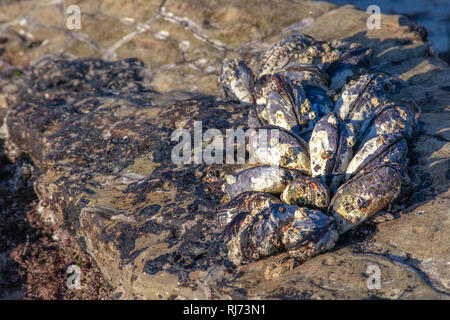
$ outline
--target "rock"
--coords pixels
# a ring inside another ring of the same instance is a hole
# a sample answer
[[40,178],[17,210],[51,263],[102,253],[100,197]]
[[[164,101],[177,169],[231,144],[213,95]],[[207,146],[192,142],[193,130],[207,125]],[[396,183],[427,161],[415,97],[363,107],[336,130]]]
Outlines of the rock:
[[[360,299],[375,298],[402,299],[450,299],[449,250],[449,126],[449,67],[433,55],[422,28],[403,17],[382,14],[382,29],[366,30],[367,14],[350,6],[338,7],[324,2],[282,1],[275,6],[268,0],[255,4],[239,1],[220,2],[213,0],[183,2],[171,1],[127,2],[123,5],[110,1],[80,1],[82,30],[67,30],[63,21],[58,24],[56,17],[68,17],[55,2],[43,2],[32,8],[26,0],[3,5],[0,17],[0,48],[5,50],[0,57],[0,132],[7,155],[13,160],[25,154],[34,162],[35,189],[40,201],[41,212],[47,219],[76,235],[84,248],[96,261],[104,276],[122,298],[168,299],[173,298],[207,299],[226,298]],[[403,82],[396,82],[393,99],[415,103],[422,111],[419,134],[411,143],[411,171],[415,187],[399,206],[400,212],[375,224],[368,222],[339,241],[335,249],[296,266],[284,253],[235,268],[228,261],[221,233],[215,226],[215,213],[223,196],[220,189],[224,176],[236,170],[238,165],[174,164],[171,159],[172,148],[178,143],[170,139],[173,130],[184,128],[193,133],[194,121],[202,121],[203,130],[217,127],[223,134],[227,128],[246,128],[247,106],[221,100],[217,80],[222,58],[239,57],[255,69],[261,52],[279,39],[296,32],[303,32],[321,40],[342,39],[359,42],[374,49],[374,68],[399,77]],[[381,274],[381,289],[368,289],[371,265],[378,266]]]

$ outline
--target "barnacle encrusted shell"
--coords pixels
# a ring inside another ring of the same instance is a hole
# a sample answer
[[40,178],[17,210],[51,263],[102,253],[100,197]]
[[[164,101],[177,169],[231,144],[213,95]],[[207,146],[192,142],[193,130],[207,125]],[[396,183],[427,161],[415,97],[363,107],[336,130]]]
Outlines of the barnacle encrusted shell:
[[217,220],[217,224],[219,228],[223,229],[231,222],[234,217],[243,212],[251,212],[255,210],[262,210],[267,208],[276,203],[281,203],[280,199],[268,193],[259,192],[251,191],[247,191],[249,192],[244,192],[235,197],[228,202],[219,209],[216,216]]
[[256,105],[250,109],[248,114],[248,118],[247,122],[249,127],[252,128],[257,128],[262,127],[268,125],[267,120],[263,119],[260,115],[264,108],[265,107]]
[[295,212],[295,216],[292,223],[283,226],[283,230],[281,242],[290,256],[300,261],[304,261],[322,252],[330,249],[334,247],[335,243],[338,239],[338,234],[333,219],[318,210],[313,210],[305,208],[298,208]]
[[393,133],[397,132],[402,134],[406,138],[410,138],[415,133],[415,129],[417,125],[417,121],[415,117],[412,113],[406,106],[398,105],[394,103],[389,103],[376,109],[373,115],[364,121],[358,134],[357,140],[357,144],[361,145],[365,143],[369,140],[379,135]]
[[[258,118],[265,119],[259,122],[267,122],[268,124],[280,127],[300,135],[304,135],[309,132],[310,133],[321,116],[330,111],[332,106],[332,102],[325,88],[321,86],[316,86],[311,83],[307,85],[303,85],[298,81],[292,80],[292,78],[280,73],[273,75],[268,86],[273,88],[268,94],[266,107],[259,110]],[[308,94],[304,90],[309,89]]]
[[223,187],[229,198],[231,199],[246,191],[255,191],[266,192],[277,195],[281,194],[289,182],[302,174],[300,171],[276,166],[269,166],[260,166],[248,168],[235,174],[226,176],[226,182]]
[[317,115],[317,121],[323,116],[333,111],[333,103],[329,95],[328,91],[321,87],[317,86],[308,85],[304,85],[305,94],[312,107],[312,110],[316,111]]
[[398,163],[405,164],[408,149],[406,140],[401,133],[391,133],[393,134],[380,135],[367,141],[354,156],[347,167],[346,174],[346,180],[359,171],[364,168],[368,168],[372,166],[379,165],[385,163]]
[[279,198],[285,203],[295,205],[302,207],[308,207],[313,208],[326,209],[328,205],[330,198],[328,187],[316,179],[310,177],[304,176],[300,176],[289,183]]
[[240,61],[236,59],[225,59],[223,62],[219,80],[223,91],[226,98],[236,101],[241,101],[249,103],[253,103],[253,95],[254,81],[255,81],[253,73],[246,65],[243,61]]
[[307,143],[302,139],[300,137],[281,128],[268,126],[254,129],[249,132],[249,152],[250,158],[260,165],[274,165],[292,169],[297,169],[307,174],[311,174],[309,152]]
[[337,226],[338,233],[341,234],[357,226],[393,202],[398,197],[402,184],[406,178],[405,168],[398,164],[383,164],[383,165],[372,167],[366,170],[362,170],[354,177],[339,187],[331,201],[329,207],[329,212],[335,219]]
[[273,74],[288,64],[292,59],[298,59],[301,54],[305,54],[305,49],[318,42],[311,37],[303,34],[294,34],[283,39],[274,45],[268,50],[264,54],[261,60],[258,76],[260,78],[266,75],[271,75]]
[[271,75],[266,75],[258,80],[255,85],[254,94],[256,104],[261,105],[267,105],[268,101],[268,97],[271,92],[275,90],[279,90],[279,84],[275,81],[277,76],[280,76],[289,80],[289,82],[303,88],[318,88],[311,95],[306,91],[306,96],[312,104],[317,103],[322,104],[316,108],[325,114],[331,111],[333,107],[333,103],[331,97],[331,92],[329,92],[328,87],[330,80],[329,76],[319,67],[312,65],[300,64],[294,63],[286,66],[277,72]]
[[345,122],[352,124],[356,131],[358,131],[365,120],[370,118],[374,114],[376,109],[386,103],[386,92],[383,85],[387,77],[380,73],[378,74],[368,74],[364,75],[347,85],[345,85],[340,96],[336,102],[335,111]]
[[[307,130],[312,128],[319,118],[333,111],[334,105],[331,97],[332,93],[327,89],[330,82],[329,76],[320,68],[314,65],[296,64],[291,64],[280,70],[279,74],[286,78],[295,85],[300,87],[304,90],[305,98],[302,108],[293,109],[296,113],[299,123],[302,124],[302,131]],[[305,118],[306,122],[302,123]]]
[[[225,95],[233,98],[243,96],[244,102],[253,101],[248,118],[249,127],[255,129],[250,135],[249,156],[260,166],[247,169],[228,177],[223,189],[232,200],[218,212],[218,225],[224,229],[231,262],[239,264],[266,257],[284,249],[290,256],[302,261],[334,246],[339,234],[353,228],[395,201],[403,184],[408,182],[406,170],[408,148],[406,139],[412,136],[417,126],[416,116],[409,108],[389,101],[395,80],[382,73],[364,74],[369,70],[373,50],[356,44],[340,41],[322,42],[305,35],[292,35],[277,43],[263,55],[257,77],[252,89],[249,78],[253,76],[240,61],[226,62],[221,77],[226,79],[222,85]],[[240,82],[230,79],[241,76]],[[260,135],[266,129],[267,137]],[[319,210],[327,210],[328,216]],[[275,126],[278,130],[270,131]]]
[[369,48],[363,48],[359,43],[350,43],[343,41],[333,41],[330,43],[316,40],[304,34],[294,34],[283,39],[277,43],[263,55],[258,74],[258,78],[264,78],[264,76],[271,75],[277,72],[285,66],[292,63],[316,65],[328,73],[331,77],[331,85],[332,89],[337,90],[341,88],[343,84],[351,78],[368,70],[370,66],[371,58],[373,50]]
[[302,87],[293,83],[286,77],[280,74],[275,74],[272,78],[274,90],[270,91],[268,96],[266,110],[268,124],[280,127],[298,134],[302,131],[307,122],[305,118],[299,119],[297,115],[302,115],[310,111],[311,111],[306,96]]
[[225,241],[229,241],[233,239],[239,232],[244,224],[244,223],[247,225],[254,220],[252,218],[251,216],[257,214],[262,211],[258,210],[254,210],[250,212],[246,211],[239,212],[237,215],[236,214],[233,218],[225,227],[224,230],[224,237]]
[[306,85],[315,86],[326,88],[330,85],[330,76],[319,67],[314,65],[308,64],[291,63],[287,65],[283,68],[276,72],[283,75],[304,86]]
[[244,213],[239,217],[235,217],[228,228],[233,229],[234,236],[227,242],[229,259],[236,265],[263,258],[287,248],[289,253],[296,257],[305,259],[321,252],[334,246],[337,236],[332,219],[321,212],[286,204],[275,204],[264,210],[251,213]]
[[337,48],[342,53],[339,59],[332,62],[325,70],[329,75],[331,79],[330,82],[330,88],[336,91],[340,90],[348,81],[356,76],[364,73],[370,68],[373,50],[369,48],[362,47],[358,44],[353,44],[347,47],[345,43]]
[[326,116],[321,118],[313,130],[309,144],[311,163],[312,176],[321,178],[322,182],[330,185],[331,190],[337,187],[344,177],[345,171],[353,155],[354,135],[352,127],[344,122],[334,113],[331,113]]

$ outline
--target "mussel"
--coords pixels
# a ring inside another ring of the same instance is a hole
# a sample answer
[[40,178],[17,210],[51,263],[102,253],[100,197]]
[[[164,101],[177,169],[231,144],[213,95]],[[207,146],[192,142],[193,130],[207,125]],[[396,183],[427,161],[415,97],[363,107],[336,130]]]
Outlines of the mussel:
[[347,167],[345,180],[347,180],[361,170],[373,166],[380,165],[386,163],[397,163],[406,164],[408,148],[406,139],[399,133],[394,133],[390,134],[380,135],[366,142],[354,156]]
[[316,208],[321,209],[326,209],[328,205],[330,198],[330,194],[327,186],[322,183],[316,179],[306,176],[299,176],[288,184],[279,198],[285,203],[295,205],[302,207]]
[[301,138],[293,133],[281,128],[272,126],[267,127],[261,127],[250,131],[249,136],[249,156],[251,161],[260,165],[272,165],[279,166],[291,169],[296,169],[301,171],[306,174],[311,174],[309,152],[307,143]]
[[264,210],[251,213],[247,212],[234,219],[227,228],[233,229],[233,237],[227,242],[228,250],[228,257],[234,264],[239,265],[254,260],[260,259],[266,257],[282,250],[287,249],[290,254],[299,259],[306,259],[332,247],[337,239],[337,232],[331,218],[319,211],[308,209],[286,204],[275,204]]
[[372,116],[377,108],[385,104],[387,100],[386,91],[383,85],[387,78],[384,74],[378,73],[380,74],[366,74],[359,77],[356,81],[352,81],[349,85],[345,85],[336,103],[335,111],[342,120],[353,125],[355,132],[359,132],[360,127],[364,121]]
[[362,170],[351,179],[339,187],[331,201],[329,207],[329,213],[335,218],[337,227],[338,233],[341,234],[357,226],[392,203],[398,196],[400,192],[402,184],[407,180],[407,175],[404,166],[397,164],[384,164],[375,166]]
[[267,165],[263,166],[258,166],[245,169],[235,174],[226,176],[226,182],[223,187],[229,198],[231,199],[244,192],[249,191],[267,192],[276,195],[278,195],[282,193],[290,181],[294,180],[298,176],[303,175],[301,171],[275,166],[270,166]]
[[342,181],[348,165],[353,155],[353,148],[355,141],[355,137],[352,126],[344,122],[335,113],[331,113],[326,116],[322,117],[316,125],[312,133],[309,145],[311,161],[312,177],[319,177],[323,183],[329,185],[331,190],[335,189]]
[[248,191],[240,194],[235,197],[221,207],[216,216],[217,220],[217,224],[219,228],[223,229],[231,222],[234,217],[243,212],[251,212],[255,210],[262,210],[267,208],[271,206],[272,204],[281,203],[280,199],[268,193],[252,191]]

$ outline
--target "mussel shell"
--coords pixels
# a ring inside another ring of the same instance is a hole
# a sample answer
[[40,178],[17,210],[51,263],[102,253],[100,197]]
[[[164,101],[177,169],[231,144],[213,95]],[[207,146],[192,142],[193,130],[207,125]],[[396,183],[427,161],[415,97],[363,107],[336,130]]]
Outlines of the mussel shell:
[[[255,104],[259,106],[264,106],[265,108],[268,102],[268,97],[270,92],[276,89],[274,84],[272,80],[272,75],[264,75],[256,80],[254,87],[254,94]],[[263,118],[267,119],[267,116]]]
[[307,85],[312,86],[325,88],[329,87],[330,79],[327,73],[323,71],[320,67],[314,65],[306,64],[291,63],[278,71],[277,73],[281,74],[286,77],[297,83],[301,84],[303,86]]
[[303,130],[303,124],[299,123],[298,118],[299,111],[298,111],[307,100],[306,96],[302,87],[294,84],[286,77],[279,74],[276,74],[272,77],[270,86],[275,88],[269,92],[266,109],[268,124],[280,127],[298,134]]
[[229,241],[230,240],[238,234],[243,224],[246,220],[247,216],[248,216],[252,213],[249,212],[243,211],[235,215],[231,221],[224,227],[224,237],[225,241]]
[[297,207],[284,204],[276,204],[263,211],[255,215],[247,214],[243,220],[239,222],[239,230],[231,240],[227,242],[228,250],[228,257],[236,266],[253,260],[257,260],[271,255],[282,250],[281,233],[282,226],[292,221]]
[[407,107],[391,103],[386,105],[380,106],[370,118],[364,121],[358,134],[357,143],[358,145],[362,145],[371,139],[379,135],[386,134],[395,133],[397,132],[402,134],[406,138],[410,138],[415,132],[416,125],[417,125],[415,116],[413,114]]
[[270,194],[261,192],[249,191],[248,192],[244,192],[235,197],[221,207],[218,211],[216,216],[217,220],[217,224],[219,228],[223,229],[232,221],[234,217],[243,212],[251,212],[255,210],[262,210],[267,208],[273,204],[277,203],[281,203],[280,199]]
[[393,202],[399,195],[401,187],[407,176],[404,167],[398,164],[385,164],[360,171],[357,175],[339,187],[336,193],[330,202],[329,211],[336,220],[338,233],[341,234],[357,226]]
[[231,261],[237,265],[266,257],[286,248],[297,258],[304,258],[309,257],[332,247],[337,237],[331,218],[317,210],[312,210],[286,204],[275,204],[270,207],[258,213],[257,215],[247,214],[240,224],[239,230],[228,243],[228,256]]
[[313,110],[317,111],[317,120],[318,120],[325,115],[333,111],[334,105],[333,101],[331,99],[326,90],[320,87],[315,86],[305,85],[304,88],[307,99],[311,102]]
[[330,195],[327,186],[323,184],[316,179],[310,177],[304,176],[299,176],[298,178],[290,182],[287,186],[283,192],[280,197],[282,201],[288,204],[296,205],[302,207],[325,209],[327,208],[330,199]]
[[221,73],[219,79],[219,83],[221,84],[222,90],[226,98],[236,101],[240,101],[248,103],[254,103],[253,94],[255,79],[252,71],[248,68],[244,62],[236,59],[224,59],[221,70]]
[[267,120],[261,118],[260,114],[262,110],[264,107],[256,105],[254,107],[249,110],[247,122],[249,127],[252,128],[258,128],[267,125]]
[[297,83],[289,78],[280,74],[274,74],[272,78],[270,86],[275,88],[269,92],[266,109],[266,113],[269,124],[280,127],[297,134],[302,135],[304,132],[311,131],[318,120],[319,110],[320,104],[312,104],[308,98],[301,84]]
[[341,89],[345,84],[349,80],[355,77],[368,71],[370,67],[372,58],[373,50],[368,48],[358,47],[360,48],[348,48],[342,55],[340,59],[335,61],[329,65],[326,71],[329,75],[331,79],[330,88],[337,91]]
[[363,122],[374,114],[375,110],[386,102],[386,92],[383,85],[387,78],[382,74],[367,74],[362,76],[356,81],[344,87],[341,94],[336,103],[335,108],[335,112],[346,122],[352,124],[356,132],[358,132]]
[[320,119],[313,130],[309,144],[311,163],[312,177],[320,177],[323,183],[328,184],[333,190],[341,182],[344,177],[345,171],[352,157],[353,153],[352,149],[354,144],[354,134],[351,126],[342,121],[335,113],[330,113]]
[[292,169],[297,169],[307,174],[311,174],[309,152],[307,143],[298,136],[284,129],[272,126],[263,127],[250,131],[249,136],[249,154],[251,159],[262,165],[274,165]]
[[313,44],[318,42],[311,37],[306,35],[300,34],[295,34],[287,37],[283,39],[274,45],[268,50],[264,54],[262,58],[258,74],[258,78],[268,75],[270,76],[288,64],[291,60],[296,58],[300,53]]
[[346,172],[346,180],[361,170],[386,163],[398,163],[405,164],[408,150],[407,142],[401,133],[392,133],[394,134],[380,135],[367,141],[355,155],[348,165]]
[[269,125],[277,126],[293,132],[297,134],[301,133],[301,128],[298,123],[294,111],[291,106],[283,101],[282,97],[279,93],[275,91],[271,91],[268,97],[267,111],[268,117],[268,121]]
[[251,167],[232,175],[228,175],[226,178],[226,182],[223,186],[224,191],[225,191],[230,199],[231,199],[244,192],[249,191],[255,191],[266,192],[277,195],[281,194],[289,182],[303,173],[297,170],[284,168],[276,166],[258,166],[256,167]]
[[338,234],[334,223],[334,219],[317,210],[313,210],[305,208],[298,208],[295,214],[295,219],[290,223],[283,226],[282,231],[282,237],[281,241],[290,256],[298,260],[303,261],[322,252],[333,248],[338,238]]

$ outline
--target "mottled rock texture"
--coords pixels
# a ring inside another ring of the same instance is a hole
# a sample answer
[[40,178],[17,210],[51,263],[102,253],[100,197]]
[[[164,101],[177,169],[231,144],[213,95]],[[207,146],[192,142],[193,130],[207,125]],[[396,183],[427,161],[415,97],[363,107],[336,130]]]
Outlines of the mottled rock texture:
[[[367,30],[367,14],[350,6],[339,7],[323,2],[295,1],[124,1],[7,1],[0,1],[0,122],[2,139],[9,158],[16,159],[23,153],[34,162],[34,188],[39,198],[42,219],[68,229],[78,237],[80,243],[97,262],[105,278],[117,291],[117,297],[158,299],[185,298],[364,299],[368,298],[419,299],[450,299],[450,214],[449,210],[450,148],[450,74],[448,65],[436,57],[426,38],[426,30],[401,16],[383,15],[381,29]],[[415,186],[408,199],[395,212],[381,214],[342,238],[333,250],[299,265],[283,254],[235,268],[227,260],[222,236],[215,226],[215,214],[223,194],[220,188],[224,176],[236,169],[236,165],[174,165],[170,157],[172,147],[171,134],[177,127],[192,130],[195,119],[203,122],[203,129],[246,128],[247,106],[222,101],[217,79],[223,57],[240,57],[255,69],[261,52],[286,35],[299,31],[321,40],[343,39],[359,42],[374,49],[374,68],[402,78],[395,93],[396,101],[411,100],[422,109],[419,135],[412,140],[410,166]],[[72,3],[81,7],[81,30],[67,30],[65,10]],[[369,264],[381,268],[381,289],[369,290],[366,284]]]

